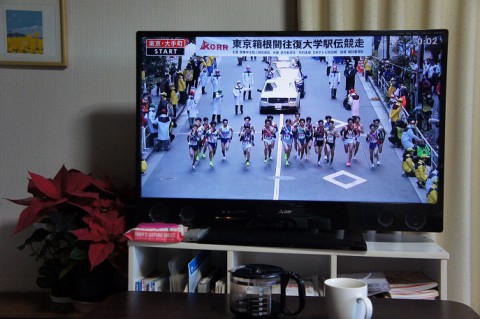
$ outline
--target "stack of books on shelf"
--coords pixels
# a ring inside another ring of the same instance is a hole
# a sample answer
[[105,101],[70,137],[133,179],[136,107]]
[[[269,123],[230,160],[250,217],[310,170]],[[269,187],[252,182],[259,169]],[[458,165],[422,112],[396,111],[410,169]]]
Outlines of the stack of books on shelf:
[[437,289],[438,283],[430,278],[422,272],[386,272],[385,274],[390,286],[390,290],[389,294],[392,299],[414,299],[433,300],[439,297],[439,294]]
[[168,263],[168,271],[164,272],[160,272],[156,270],[141,278],[135,282],[135,291],[157,291],[186,292],[191,293],[195,292],[202,293],[226,293],[226,276],[221,277],[222,273],[217,267],[211,265],[210,251],[201,251],[193,257],[186,251],[177,254],[170,259]]

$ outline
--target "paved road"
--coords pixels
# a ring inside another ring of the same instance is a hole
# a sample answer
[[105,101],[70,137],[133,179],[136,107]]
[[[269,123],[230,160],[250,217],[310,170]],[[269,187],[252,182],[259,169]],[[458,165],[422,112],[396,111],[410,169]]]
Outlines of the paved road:
[[[189,129],[186,114],[182,114],[178,119],[178,127],[174,132],[177,136],[169,152],[155,153],[149,158],[148,169],[142,180],[143,195],[150,197],[175,197],[198,198],[308,200],[373,201],[416,202],[425,201],[425,191],[417,189],[412,179],[402,177],[400,150],[392,149],[387,141],[381,155],[381,165],[371,168],[368,157],[368,147],[364,136],[360,137],[361,143],[360,150],[350,168],[346,166],[347,156],[344,152],[342,141],[337,138],[335,159],[332,165],[323,164],[319,167],[313,148],[308,160],[300,161],[292,158],[288,167],[283,164],[283,156],[278,139],[274,149],[274,160],[266,164],[263,161],[263,144],[260,140],[260,131],[266,116],[259,114],[258,107],[260,93],[254,91],[252,100],[245,101],[244,114],[235,115],[232,90],[237,80],[241,80],[241,75],[246,65],[250,65],[255,77],[255,88],[261,88],[265,82],[264,69],[267,65],[259,59],[245,62],[239,67],[236,58],[224,57],[217,63],[222,75],[223,103],[223,118],[227,118],[235,133],[225,160],[221,160],[220,143],[212,168],[208,164],[208,157],[197,162],[197,169],[192,171],[186,138]],[[301,101],[301,117],[311,116],[314,122],[328,114],[332,116],[336,123],[346,122],[351,113],[341,106],[341,100],[346,92],[343,77],[337,94],[338,100],[331,100],[325,63],[309,58],[302,58],[303,74],[309,76],[306,80],[306,95]],[[366,83],[357,74],[356,89],[361,98],[360,113],[365,130],[374,118],[380,118],[388,131],[389,125],[385,110],[369,100],[373,91],[370,83]],[[243,156],[241,144],[238,140],[237,134],[245,115],[250,115],[256,130],[256,143],[251,152],[251,165],[247,167]],[[208,94],[199,96],[199,116],[211,116],[212,89],[210,84],[207,88]],[[293,114],[274,114],[274,121],[279,125],[288,117],[293,118]],[[343,66],[339,65],[339,69],[343,76]]]

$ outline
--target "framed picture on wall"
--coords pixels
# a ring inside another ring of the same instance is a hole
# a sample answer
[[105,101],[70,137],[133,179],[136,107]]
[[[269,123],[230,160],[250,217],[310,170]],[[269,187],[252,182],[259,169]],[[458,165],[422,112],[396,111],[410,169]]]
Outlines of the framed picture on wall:
[[65,0],[0,0],[0,65],[5,66],[48,67],[56,67],[65,68],[67,64],[66,41],[66,35]]

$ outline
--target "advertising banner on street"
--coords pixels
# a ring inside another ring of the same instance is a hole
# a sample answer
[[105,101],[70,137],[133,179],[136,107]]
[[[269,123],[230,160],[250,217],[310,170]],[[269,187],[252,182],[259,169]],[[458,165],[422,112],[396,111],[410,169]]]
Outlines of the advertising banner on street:
[[328,55],[337,56],[368,56],[372,54],[373,37],[337,36],[339,37],[196,37],[196,54],[202,56],[276,56],[280,55],[295,56],[324,56]]

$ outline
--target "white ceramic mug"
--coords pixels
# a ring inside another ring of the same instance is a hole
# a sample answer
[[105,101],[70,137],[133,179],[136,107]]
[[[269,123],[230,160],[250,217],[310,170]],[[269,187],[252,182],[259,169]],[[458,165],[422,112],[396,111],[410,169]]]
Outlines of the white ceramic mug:
[[367,284],[363,281],[357,279],[345,278],[334,278],[325,280],[325,294],[327,311],[329,319],[371,319],[373,310],[372,304],[367,294],[368,293]]

